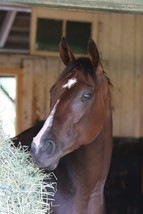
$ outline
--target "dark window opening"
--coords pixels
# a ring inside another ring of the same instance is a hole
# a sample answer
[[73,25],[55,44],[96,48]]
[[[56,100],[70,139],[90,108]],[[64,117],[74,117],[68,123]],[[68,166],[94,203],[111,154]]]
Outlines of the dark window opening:
[[39,18],[38,21],[37,26],[36,43],[36,49],[40,50],[57,51],[59,50],[59,43],[61,38],[62,32],[62,20],[58,20],[46,19]]
[[64,35],[67,39],[73,52],[76,53],[82,54],[86,54],[86,50],[88,41],[91,36],[92,24],[93,23],[88,22],[74,21],[70,21],[56,20],[52,19],[38,18],[37,23],[36,41],[36,45],[35,46],[36,50],[50,51],[57,52],[59,51],[59,43],[61,39],[62,36]]
[[91,23],[80,22],[72,21],[67,21],[66,34],[67,40],[68,40],[73,51],[73,52],[78,53],[86,53],[87,43],[89,39],[91,36]]

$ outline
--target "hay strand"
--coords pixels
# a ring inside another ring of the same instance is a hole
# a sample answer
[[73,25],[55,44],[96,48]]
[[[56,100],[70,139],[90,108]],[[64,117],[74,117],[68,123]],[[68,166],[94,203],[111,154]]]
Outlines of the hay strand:
[[[19,143],[19,148],[15,148],[12,142],[6,138],[0,125],[0,214],[43,214],[47,213],[48,214],[52,213],[51,206],[54,200],[54,197],[57,190],[57,179],[53,173],[47,174],[38,168],[33,165],[30,155],[26,147],[22,147]],[[54,177],[55,182],[50,178]]]

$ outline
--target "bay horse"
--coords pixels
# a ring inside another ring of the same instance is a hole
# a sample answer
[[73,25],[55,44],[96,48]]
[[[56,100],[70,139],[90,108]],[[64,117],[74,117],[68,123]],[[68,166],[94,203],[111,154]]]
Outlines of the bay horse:
[[60,45],[60,56],[66,67],[50,91],[51,97],[50,108],[50,112],[45,122],[41,122],[39,125],[28,130],[17,136],[17,140],[24,144],[29,144],[31,148],[31,154],[34,162],[40,167],[49,171],[53,171],[58,179],[58,189],[55,197],[55,201],[59,206],[53,207],[53,214],[101,214],[105,213],[104,198],[104,186],[109,168],[112,150],[112,114],[111,107],[110,82],[106,74],[103,69],[96,44],[92,39],[89,39],[87,50],[87,57],[83,57],[75,58],[65,38],[62,38]]

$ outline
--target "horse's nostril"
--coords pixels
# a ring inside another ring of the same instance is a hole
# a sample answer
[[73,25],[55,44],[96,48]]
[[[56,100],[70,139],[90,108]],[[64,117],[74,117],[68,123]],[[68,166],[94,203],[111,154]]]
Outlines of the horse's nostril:
[[42,139],[42,144],[41,151],[44,152],[46,151],[47,154],[51,154],[54,150],[55,148],[55,144],[52,140],[48,139]]

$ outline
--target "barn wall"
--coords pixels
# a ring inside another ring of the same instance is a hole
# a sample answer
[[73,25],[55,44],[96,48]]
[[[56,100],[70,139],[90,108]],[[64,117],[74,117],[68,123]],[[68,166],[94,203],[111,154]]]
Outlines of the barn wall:
[[[94,25],[97,29],[96,37],[95,39],[98,45],[104,68],[111,80],[113,85],[112,89],[113,123],[113,132],[114,136],[129,137],[139,137],[143,136],[143,101],[142,97],[143,85],[143,44],[142,40],[143,36],[143,30],[142,26],[143,20],[143,16],[139,15],[105,13],[97,12],[94,21]],[[45,58],[26,56],[21,56],[1,55],[0,60],[0,67],[22,67],[23,78],[22,107],[23,105],[22,114],[22,129],[28,128],[36,119],[43,119],[46,117],[49,107],[49,89],[63,68],[62,64],[59,57],[51,57]]]
[[[44,120],[47,116],[49,111],[50,101],[50,94],[49,92],[51,87],[54,83],[59,75],[61,70],[63,66],[61,62],[58,58],[50,58],[46,59],[42,58],[44,59],[28,59],[24,60],[23,65],[23,75],[24,73],[23,80],[23,113],[22,117],[23,125],[23,129],[24,129],[32,125],[32,123],[38,120]],[[26,86],[28,85],[29,87]]]
[[21,115],[19,115],[19,127],[17,128],[18,132],[18,133],[32,126],[36,121],[40,120],[44,120],[47,116],[49,111],[50,97],[50,93],[49,93],[51,86],[52,86],[62,70],[63,70],[64,66],[59,57],[47,57],[49,58],[43,57],[22,56],[18,55],[0,55],[0,72],[5,69],[8,68],[12,68],[14,69],[21,68],[21,74],[22,80],[18,83],[22,85],[21,96],[19,96],[20,102],[17,103],[21,103],[21,112],[20,110]]
[[143,100],[142,96],[143,86],[143,44],[142,40],[143,36],[143,29],[142,25],[143,21],[143,16],[135,15],[124,14],[102,13],[98,13],[98,44],[105,69],[109,75],[113,84],[112,93],[113,118],[114,124],[114,136],[119,136],[136,137],[143,136]]

